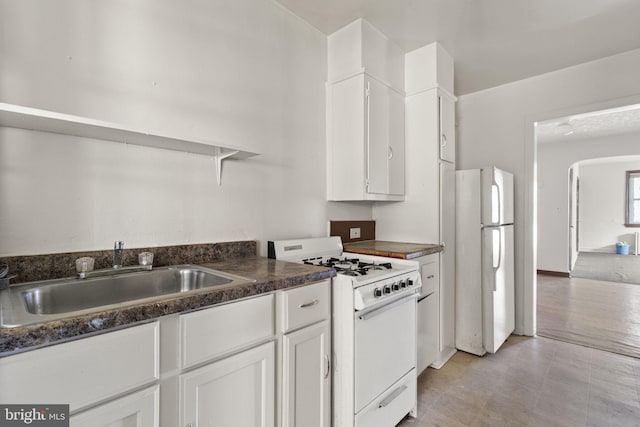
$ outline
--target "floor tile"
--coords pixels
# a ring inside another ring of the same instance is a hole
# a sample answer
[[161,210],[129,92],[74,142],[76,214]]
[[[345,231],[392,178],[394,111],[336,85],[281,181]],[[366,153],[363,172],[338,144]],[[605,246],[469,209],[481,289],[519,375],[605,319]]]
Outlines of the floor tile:
[[636,426],[640,425],[640,408],[626,404],[622,402],[595,395],[590,397],[587,419],[587,426]]

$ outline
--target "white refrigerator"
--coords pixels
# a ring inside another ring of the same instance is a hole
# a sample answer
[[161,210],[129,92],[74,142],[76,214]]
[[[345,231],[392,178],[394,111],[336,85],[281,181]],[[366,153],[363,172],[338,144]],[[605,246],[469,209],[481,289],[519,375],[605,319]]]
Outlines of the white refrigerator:
[[495,353],[515,329],[514,276],[513,175],[494,167],[456,171],[456,347],[460,350],[481,356],[487,352]]

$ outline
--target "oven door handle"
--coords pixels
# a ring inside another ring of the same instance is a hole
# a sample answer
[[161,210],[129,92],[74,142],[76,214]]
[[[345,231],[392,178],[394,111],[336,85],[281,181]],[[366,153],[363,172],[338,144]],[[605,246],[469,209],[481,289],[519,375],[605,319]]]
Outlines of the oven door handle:
[[410,295],[397,300],[391,303],[382,306],[378,308],[361,315],[359,315],[359,319],[363,320],[367,320],[375,317],[382,314],[387,311],[412,299],[417,299],[418,295],[414,293]]

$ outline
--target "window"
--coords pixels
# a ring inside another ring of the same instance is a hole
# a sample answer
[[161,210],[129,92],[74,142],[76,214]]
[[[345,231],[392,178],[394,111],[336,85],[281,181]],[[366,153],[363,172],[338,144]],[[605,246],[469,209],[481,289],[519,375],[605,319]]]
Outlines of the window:
[[626,226],[633,227],[640,227],[640,170],[626,171],[626,192],[627,196],[626,211]]

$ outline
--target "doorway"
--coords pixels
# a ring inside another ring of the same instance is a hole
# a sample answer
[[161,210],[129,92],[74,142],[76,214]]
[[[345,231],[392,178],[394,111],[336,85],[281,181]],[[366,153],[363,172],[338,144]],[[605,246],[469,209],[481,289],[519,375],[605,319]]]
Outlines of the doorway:
[[[640,357],[640,321],[640,314],[633,310],[640,302],[640,285],[629,285],[608,281],[571,277],[580,267],[581,253],[602,251],[608,254],[615,252],[615,242],[627,236],[624,224],[624,169],[631,166],[621,163],[630,159],[622,156],[638,155],[637,141],[640,136],[640,104],[562,117],[535,123],[538,186],[537,215],[537,271],[550,274],[537,275],[536,332],[540,335],[633,356]],[[617,125],[622,117],[637,119],[638,126],[633,130]],[[610,226],[616,223],[620,228]]]

